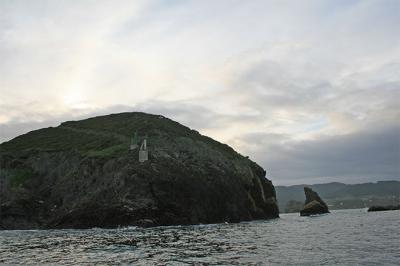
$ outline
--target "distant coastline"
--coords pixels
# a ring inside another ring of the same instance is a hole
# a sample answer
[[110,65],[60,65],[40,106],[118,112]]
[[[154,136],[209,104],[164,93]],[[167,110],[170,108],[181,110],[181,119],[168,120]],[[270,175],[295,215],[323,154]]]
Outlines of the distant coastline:
[[392,180],[387,181],[379,181],[375,183],[347,184],[336,182],[323,184],[282,186],[275,186],[279,208],[281,213],[298,212],[304,204],[305,197],[303,191],[304,185],[316,190],[329,206],[329,209],[347,209],[366,208],[374,206],[398,205],[400,202],[400,181]]

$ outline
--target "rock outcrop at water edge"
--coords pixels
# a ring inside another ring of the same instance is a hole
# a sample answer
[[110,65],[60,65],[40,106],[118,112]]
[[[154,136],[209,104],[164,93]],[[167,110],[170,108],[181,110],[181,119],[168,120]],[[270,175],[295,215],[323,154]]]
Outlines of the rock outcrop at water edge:
[[326,213],[329,213],[328,207],[325,202],[321,199],[317,193],[310,188],[308,187],[304,187],[304,190],[306,198],[305,204],[304,208],[300,211],[300,215],[303,216],[307,216]]

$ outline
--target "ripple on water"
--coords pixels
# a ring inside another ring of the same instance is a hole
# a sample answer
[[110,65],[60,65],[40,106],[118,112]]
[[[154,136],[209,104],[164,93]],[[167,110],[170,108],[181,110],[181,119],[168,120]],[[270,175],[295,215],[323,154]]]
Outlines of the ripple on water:
[[131,263],[147,265],[157,264],[186,265],[184,264],[232,265],[245,264],[249,265],[278,264],[317,265],[353,265],[357,264],[376,265],[400,265],[400,236],[398,227],[400,211],[368,213],[364,210],[342,210],[326,215],[310,217],[301,217],[297,214],[283,214],[280,219],[265,221],[257,221],[235,224],[222,224],[160,227],[144,229],[133,227],[114,229],[105,229],[95,228],[88,230],[46,230],[0,231],[0,264],[86,264],[120,264]]

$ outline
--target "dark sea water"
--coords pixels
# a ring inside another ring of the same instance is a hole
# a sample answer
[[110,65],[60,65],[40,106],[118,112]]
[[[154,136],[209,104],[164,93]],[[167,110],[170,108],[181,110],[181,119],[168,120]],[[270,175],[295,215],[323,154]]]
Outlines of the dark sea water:
[[146,265],[310,265],[400,265],[400,211],[394,211],[367,213],[365,209],[334,211],[330,214],[311,217],[301,217],[297,214],[282,214],[280,219],[234,224],[224,224],[189,226],[161,227],[147,229],[129,228],[110,230],[101,229],[79,230],[0,231],[0,264],[42,264],[65,265],[123,264]]

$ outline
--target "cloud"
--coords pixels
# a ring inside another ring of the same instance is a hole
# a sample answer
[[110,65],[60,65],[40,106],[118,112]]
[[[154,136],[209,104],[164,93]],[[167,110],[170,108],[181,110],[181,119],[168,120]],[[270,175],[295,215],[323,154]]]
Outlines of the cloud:
[[[381,137],[396,141],[395,136],[389,134],[392,128],[394,133],[400,117],[400,39],[398,35],[400,4],[397,0],[337,1],[217,1],[153,1],[86,1],[80,2],[58,1],[1,1],[0,9],[0,142],[30,130],[48,126],[56,126],[62,121],[124,111],[142,111],[162,114],[232,146],[240,152],[255,158],[267,169],[271,169],[273,179],[283,183],[304,179],[342,179],[349,182],[370,175],[349,170],[351,161],[360,169],[362,164],[378,178],[389,178],[398,162],[388,159],[388,166],[371,168],[371,154],[386,156],[393,149],[382,144],[374,153],[371,143]],[[358,152],[359,160],[330,160],[331,150],[346,158],[347,147]],[[324,158],[332,167],[317,159]],[[363,146],[368,151],[362,155]]]
[[343,182],[368,182],[376,180],[400,179],[400,126],[391,127],[359,132],[346,135],[326,137],[317,140],[291,141],[284,136],[272,136],[268,134],[257,134],[257,138],[252,134],[242,137],[242,141],[254,144],[251,153],[253,158],[266,167],[268,175],[278,184],[312,183],[336,181]]
[[[333,72],[331,76],[327,77],[319,76],[315,77],[316,70],[311,69],[302,73],[279,62],[264,60],[258,60],[248,64],[237,72],[236,78],[231,80],[229,88],[222,93],[242,109],[248,112],[259,113],[269,122],[264,123],[264,130],[274,133],[288,133],[295,137],[313,137],[317,134],[343,134],[371,127],[378,127],[396,124],[400,116],[398,100],[400,96],[400,63],[388,63],[369,70],[357,70],[350,72],[345,76]],[[302,67],[303,71],[307,67],[306,63]]]

